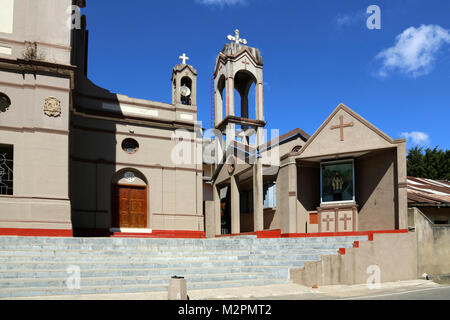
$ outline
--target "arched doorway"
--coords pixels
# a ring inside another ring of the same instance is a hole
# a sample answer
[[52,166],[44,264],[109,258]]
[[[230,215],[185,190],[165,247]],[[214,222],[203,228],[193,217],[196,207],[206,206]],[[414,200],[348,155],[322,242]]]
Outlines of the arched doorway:
[[112,229],[147,229],[149,225],[148,216],[149,207],[148,202],[149,189],[147,181],[144,175],[136,169],[127,168],[119,171],[113,176],[111,186],[111,225]]

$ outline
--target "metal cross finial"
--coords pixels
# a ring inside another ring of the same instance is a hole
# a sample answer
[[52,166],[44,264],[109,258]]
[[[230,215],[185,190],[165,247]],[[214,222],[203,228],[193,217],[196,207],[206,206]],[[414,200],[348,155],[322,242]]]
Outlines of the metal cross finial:
[[184,52],[183,55],[178,58],[184,61],[181,62],[183,63],[181,64],[186,64],[186,60],[189,60],[189,56],[188,58]]
[[245,39],[241,39],[240,36],[240,32],[237,28],[235,31],[235,36],[230,35],[229,34],[227,38],[229,41],[233,41],[237,44],[239,44],[241,43],[245,45],[247,44],[247,40]]

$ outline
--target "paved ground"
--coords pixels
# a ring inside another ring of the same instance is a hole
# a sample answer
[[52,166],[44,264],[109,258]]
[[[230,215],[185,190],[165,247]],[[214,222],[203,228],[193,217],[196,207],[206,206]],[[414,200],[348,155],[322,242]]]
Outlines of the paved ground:
[[[220,289],[197,290],[188,292],[191,300],[306,300],[336,300],[359,299],[403,300],[407,299],[430,300],[450,300],[450,286],[437,284],[431,281],[421,280],[414,280],[381,284],[381,288],[372,290],[368,289],[365,285],[343,286],[326,286],[315,289],[294,284],[274,285],[259,287],[230,288]],[[90,295],[47,297],[37,297],[31,299],[35,300],[167,300],[167,293],[137,293],[135,294],[112,294]]]

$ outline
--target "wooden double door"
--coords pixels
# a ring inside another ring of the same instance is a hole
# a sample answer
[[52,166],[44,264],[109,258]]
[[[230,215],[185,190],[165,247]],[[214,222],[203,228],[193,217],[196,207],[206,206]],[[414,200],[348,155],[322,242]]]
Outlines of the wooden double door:
[[127,228],[148,228],[147,213],[147,186],[117,185],[114,187],[114,204],[113,225],[114,227]]

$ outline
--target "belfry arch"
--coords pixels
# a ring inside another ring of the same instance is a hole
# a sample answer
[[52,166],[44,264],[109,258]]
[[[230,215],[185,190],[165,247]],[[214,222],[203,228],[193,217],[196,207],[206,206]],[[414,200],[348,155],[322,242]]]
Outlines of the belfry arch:
[[[248,119],[254,119],[256,112],[256,101],[251,102],[249,98],[250,91],[252,88],[254,93],[256,83],[257,83],[256,77],[248,71],[244,70],[240,70],[235,74],[234,81],[234,86],[236,90],[240,96],[240,106],[235,105],[235,111],[240,110],[240,117]],[[243,128],[247,128],[247,126],[243,125]]]

